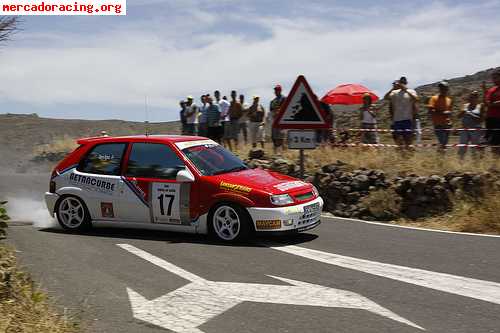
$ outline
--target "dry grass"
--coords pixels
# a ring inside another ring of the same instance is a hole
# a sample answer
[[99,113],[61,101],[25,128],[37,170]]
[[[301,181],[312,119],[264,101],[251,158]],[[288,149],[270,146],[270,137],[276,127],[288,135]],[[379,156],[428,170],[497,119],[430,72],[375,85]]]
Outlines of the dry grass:
[[[340,148],[321,147],[315,150],[306,151],[306,161],[305,166],[307,171],[312,172],[316,171],[319,167],[339,160],[350,165],[355,169],[359,168],[378,169],[383,170],[389,176],[416,174],[423,176],[435,174],[445,174],[452,171],[465,172],[486,172],[498,168],[498,160],[489,152],[485,152],[483,157],[479,159],[474,159],[469,155],[464,160],[460,160],[457,155],[457,150],[450,149],[443,155],[439,153],[434,149],[422,149],[411,152],[402,152],[394,148],[360,148],[356,147]],[[288,150],[282,154],[283,157],[294,161],[298,161],[299,157],[298,151]],[[247,158],[250,146],[243,146],[236,152],[240,157]],[[267,156],[273,156],[271,144],[267,143],[265,151]]]
[[78,326],[69,319],[64,316],[59,315],[50,304],[45,293],[37,289],[29,275],[19,270],[12,250],[1,244],[0,245],[0,332],[9,333],[70,333],[78,331]]
[[491,193],[476,201],[455,199],[453,211],[446,215],[417,221],[399,220],[392,223],[403,225],[407,225],[433,229],[463,232],[500,235],[500,220],[498,213],[500,210],[500,193]]
[[36,146],[34,150],[35,155],[39,155],[45,153],[50,153],[69,152],[73,151],[77,146],[76,139],[71,137],[67,135],[63,135],[65,136],[57,138],[50,143]]

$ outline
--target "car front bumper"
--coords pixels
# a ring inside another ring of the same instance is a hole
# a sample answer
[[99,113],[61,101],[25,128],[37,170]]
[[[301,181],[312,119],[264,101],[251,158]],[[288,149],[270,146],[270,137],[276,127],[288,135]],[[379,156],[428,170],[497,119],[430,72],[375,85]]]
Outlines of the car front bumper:
[[256,232],[300,232],[309,230],[319,225],[321,221],[321,215],[324,203],[322,198],[319,197],[314,200],[300,205],[286,207],[266,208],[260,208],[252,207],[247,209],[253,221]]
[[59,195],[52,193],[46,192],[45,195],[45,200],[47,208],[49,212],[50,216],[53,216],[55,211],[55,205],[59,197]]

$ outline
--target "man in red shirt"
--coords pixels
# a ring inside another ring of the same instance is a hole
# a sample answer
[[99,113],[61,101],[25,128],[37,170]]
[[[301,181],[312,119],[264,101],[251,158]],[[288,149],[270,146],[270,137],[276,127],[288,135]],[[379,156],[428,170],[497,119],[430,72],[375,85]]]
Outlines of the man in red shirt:
[[[487,90],[485,84],[483,84],[483,88],[485,92],[485,100],[484,102],[487,108],[486,119],[487,136],[489,144],[496,146],[500,146],[500,69],[498,69],[493,72],[492,77],[495,86]],[[500,148],[494,148],[493,152],[500,156]]]

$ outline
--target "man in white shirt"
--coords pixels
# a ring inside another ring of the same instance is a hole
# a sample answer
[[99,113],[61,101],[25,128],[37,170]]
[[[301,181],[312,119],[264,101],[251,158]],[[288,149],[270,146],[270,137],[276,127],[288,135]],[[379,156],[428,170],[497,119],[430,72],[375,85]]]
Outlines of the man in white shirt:
[[230,144],[231,137],[231,133],[229,123],[229,109],[230,105],[229,101],[226,100],[228,99],[221,99],[220,94],[218,90],[214,92],[214,96],[216,100],[216,104],[218,104],[220,108],[221,116],[220,114],[221,123],[221,127],[222,125],[224,135],[223,136],[223,142],[225,147],[228,148]]
[[193,99],[192,95],[187,97],[185,114],[186,118],[186,135],[196,135],[197,131],[198,117],[198,108],[196,104],[195,105]]
[[240,105],[241,103],[243,111],[243,115],[240,119],[240,123],[239,130],[242,133],[245,145],[248,143],[248,117],[247,115],[249,106],[245,101],[245,97],[242,93],[239,97]]
[[394,81],[392,89],[383,97],[390,102],[390,110],[393,122],[391,127],[394,132],[393,137],[396,143],[401,146],[404,145],[408,146],[412,144],[414,127],[414,120],[418,112],[418,104],[419,98],[417,93],[415,90],[407,88],[408,82],[405,76],[398,81]]

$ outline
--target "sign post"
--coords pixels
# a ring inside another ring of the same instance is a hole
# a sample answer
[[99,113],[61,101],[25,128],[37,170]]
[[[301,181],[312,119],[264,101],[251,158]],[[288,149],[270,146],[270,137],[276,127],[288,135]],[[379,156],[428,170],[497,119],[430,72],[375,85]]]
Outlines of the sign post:
[[291,129],[288,133],[288,149],[299,149],[300,178],[304,178],[304,163],[305,157],[304,150],[309,149],[315,149],[317,143],[315,129],[326,129],[332,126],[325,120],[328,119],[325,111],[321,106],[316,96],[313,92],[304,76],[300,75],[297,79],[290,93],[281,108],[273,124],[273,128],[286,129]]

